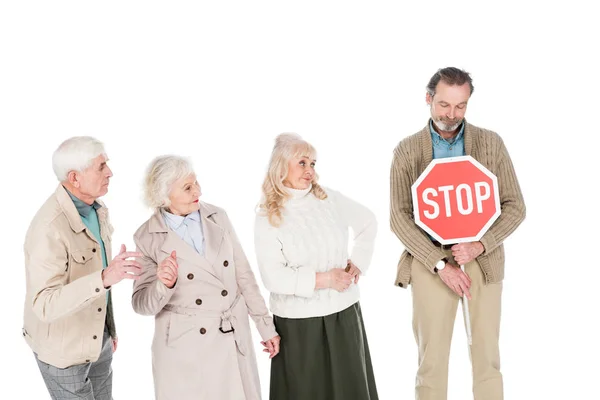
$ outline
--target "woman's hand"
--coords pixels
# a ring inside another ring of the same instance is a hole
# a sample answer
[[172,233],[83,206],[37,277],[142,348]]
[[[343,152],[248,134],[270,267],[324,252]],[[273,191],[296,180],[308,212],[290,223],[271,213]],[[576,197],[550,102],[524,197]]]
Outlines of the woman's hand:
[[359,280],[359,278],[361,274],[362,273],[360,269],[354,265],[350,259],[348,259],[347,267],[346,267],[345,271],[351,275],[354,280],[354,283],[357,284]]
[[158,265],[157,278],[170,289],[173,288],[177,280],[178,274],[178,267],[176,255],[176,251],[172,251],[171,255],[163,260],[159,266]]
[[270,354],[269,358],[271,359],[276,356],[279,352],[280,348],[280,341],[281,339],[279,335],[278,335],[266,341],[262,341],[261,344],[265,347],[264,352],[268,352]]

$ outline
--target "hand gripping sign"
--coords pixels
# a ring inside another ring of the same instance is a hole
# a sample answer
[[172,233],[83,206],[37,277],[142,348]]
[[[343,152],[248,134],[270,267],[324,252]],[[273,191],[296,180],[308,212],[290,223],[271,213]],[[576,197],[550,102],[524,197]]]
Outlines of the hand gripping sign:
[[[412,195],[415,223],[441,244],[452,244],[479,241],[501,213],[497,177],[471,156],[460,156],[433,160],[412,186]],[[469,344],[471,344],[471,330],[467,299],[463,295],[463,303],[465,322]]]

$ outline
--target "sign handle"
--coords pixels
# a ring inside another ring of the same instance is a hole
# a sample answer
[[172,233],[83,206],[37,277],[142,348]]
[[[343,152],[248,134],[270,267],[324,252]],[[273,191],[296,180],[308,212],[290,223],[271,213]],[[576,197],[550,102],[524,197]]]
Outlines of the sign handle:
[[[463,314],[465,322],[466,333],[469,346],[473,345],[472,344],[472,334],[470,316],[468,301],[467,297],[463,293],[462,300],[463,310]],[[460,265],[461,270],[465,271],[464,266],[465,265]]]

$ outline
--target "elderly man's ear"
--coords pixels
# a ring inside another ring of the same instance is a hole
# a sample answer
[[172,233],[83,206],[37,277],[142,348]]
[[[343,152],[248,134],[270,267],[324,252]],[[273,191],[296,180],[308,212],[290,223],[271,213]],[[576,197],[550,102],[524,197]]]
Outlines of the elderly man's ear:
[[78,188],[80,185],[77,172],[75,171],[70,171],[67,176],[67,180],[69,183],[70,184],[75,187]]

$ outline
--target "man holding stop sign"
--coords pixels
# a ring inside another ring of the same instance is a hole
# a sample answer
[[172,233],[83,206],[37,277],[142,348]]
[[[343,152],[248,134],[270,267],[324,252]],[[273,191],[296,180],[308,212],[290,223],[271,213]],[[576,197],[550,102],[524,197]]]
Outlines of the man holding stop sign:
[[416,382],[416,399],[439,400],[446,399],[450,347],[458,302],[463,295],[469,300],[470,326],[472,333],[471,358],[473,370],[473,393],[476,400],[503,400],[503,387],[498,344],[499,338],[502,283],[504,275],[504,241],[525,218],[525,205],[511,160],[501,138],[494,132],[471,125],[464,118],[473,87],[469,73],[449,66],[435,73],[427,86],[426,102],[430,106],[431,118],[425,128],[401,141],[395,149],[391,173],[390,208],[391,227],[405,247],[398,265],[396,285],[405,288],[411,283],[413,299],[413,327],[419,350],[419,365]]

